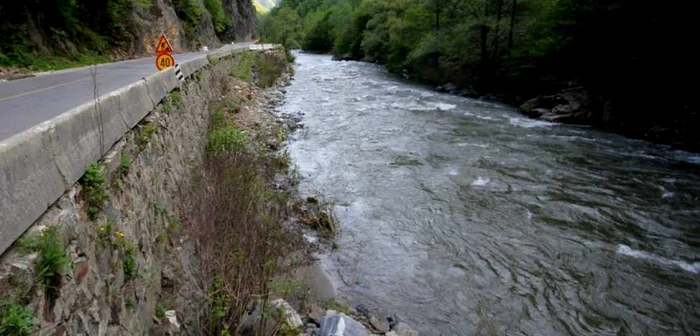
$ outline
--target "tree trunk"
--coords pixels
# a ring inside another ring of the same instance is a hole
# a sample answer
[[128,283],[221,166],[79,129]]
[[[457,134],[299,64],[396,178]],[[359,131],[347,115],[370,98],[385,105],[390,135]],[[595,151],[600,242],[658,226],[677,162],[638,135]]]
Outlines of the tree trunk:
[[436,2],[436,15],[435,19],[436,39],[438,45],[435,53],[434,60],[434,66],[436,71],[439,71],[439,62],[440,52],[439,48],[440,28],[440,10],[441,12],[440,4],[440,0],[435,0]]
[[513,32],[515,23],[516,15],[517,4],[517,0],[513,0],[512,3],[512,8],[510,22],[510,26],[508,40],[508,47],[509,51],[512,50],[513,46]]
[[496,22],[496,28],[493,39],[492,46],[492,52],[495,54],[491,55],[496,57],[497,59],[501,54],[499,50],[500,38],[500,31],[499,27],[503,14],[503,8],[504,0],[497,0],[496,4],[497,6],[496,11],[497,9]]

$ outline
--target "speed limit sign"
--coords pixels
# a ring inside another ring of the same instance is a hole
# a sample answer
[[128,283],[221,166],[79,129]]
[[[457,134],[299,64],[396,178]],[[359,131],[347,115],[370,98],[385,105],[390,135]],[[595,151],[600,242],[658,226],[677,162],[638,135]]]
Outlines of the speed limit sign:
[[156,66],[159,71],[166,69],[175,65],[175,61],[172,55],[168,53],[160,53],[156,58]]

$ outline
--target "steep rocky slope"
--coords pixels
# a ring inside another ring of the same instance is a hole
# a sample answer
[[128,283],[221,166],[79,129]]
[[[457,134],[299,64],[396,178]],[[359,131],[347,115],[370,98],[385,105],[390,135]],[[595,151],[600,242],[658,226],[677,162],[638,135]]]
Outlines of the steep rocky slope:
[[256,30],[255,11],[251,0],[109,0],[105,1],[79,0],[51,2],[40,0],[31,2],[5,1],[0,4],[0,34],[3,38],[0,42],[0,66],[34,67],[41,70],[48,59],[56,58],[76,62],[92,57],[119,59],[152,52],[161,32],[167,34],[176,52],[193,50],[203,46],[216,47],[222,43],[250,40]]

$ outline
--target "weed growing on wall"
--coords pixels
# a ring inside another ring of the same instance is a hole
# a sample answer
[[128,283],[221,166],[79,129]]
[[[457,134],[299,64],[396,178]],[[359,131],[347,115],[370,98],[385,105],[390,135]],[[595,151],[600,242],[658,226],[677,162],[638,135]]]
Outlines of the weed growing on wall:
[[0,304],[0,335],[9,336],[25,336],[31,334],[33,327],[33,314],[32,310],[17,303],[12,303],[4,305]]
[[83,195],[88,208],[87,210],[88,216],[91,220],[95,220],[101,209],[107,199],[107,195],[105,183],[106,180],[100,164],[96,163],[92,163],[87,168],[84,174],[80,179],[80,183],[83,189]]

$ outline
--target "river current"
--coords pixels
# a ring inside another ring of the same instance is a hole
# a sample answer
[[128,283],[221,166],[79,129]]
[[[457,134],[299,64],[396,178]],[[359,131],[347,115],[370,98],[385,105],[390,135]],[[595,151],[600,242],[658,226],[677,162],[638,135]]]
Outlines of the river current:
[[424,335],[694,335],[700,333],[700,156],[586,127],[554,124],[528,119],[507,105],[442,94],[392,75],[378,65],[356,62],[334,62],[328,56],[297,54],[295,77],[277,113],[303,113],[303,127],[293,135],[288,148],[301,176],[300,191],[332,203],[341,226],[336,249],[321,258],[323,268],[335,284],[341,297],[352,304],[363,304],[377,315],[394,314]]

